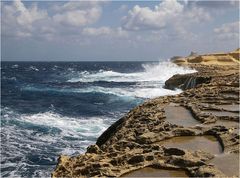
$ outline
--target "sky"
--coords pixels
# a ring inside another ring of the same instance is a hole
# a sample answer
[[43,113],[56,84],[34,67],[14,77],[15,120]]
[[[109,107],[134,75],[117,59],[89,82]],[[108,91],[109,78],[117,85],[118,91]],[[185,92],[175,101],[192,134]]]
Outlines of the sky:
[[16,0],[1,2],[1,60],[4,61],[148,61],[165,60],[175,56],[186,56],[192,51],[202,54],[214,52],[231,51],[239,48],[239,1],[190,1],[186,0],[182,1],[173,0],[151,1],[26,1]]

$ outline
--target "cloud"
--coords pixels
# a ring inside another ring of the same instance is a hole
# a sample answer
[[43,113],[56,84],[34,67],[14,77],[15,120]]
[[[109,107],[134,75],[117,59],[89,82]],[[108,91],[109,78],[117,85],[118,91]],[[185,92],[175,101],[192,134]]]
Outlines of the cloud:
[[72,1],[62,4],[55,5],[52,9],[56,12],[57,12],[53,17],[53,21],[60,24],[64,25],[79,26],[83,26],[95,23],[101,16],[102,12],[101,4],[102,6],[103,2],[100,1]]
[[186,25],[186,22],[190,23],[195,22],[209,21],[211,18],[210,14],[203,9],[198,7],[194,6],[190,9],[185,7],[186,3],[181,3],[176,0],[165,0],[159,3],[159,5],[154,7],[154,9],[152,9],[148,7],[141,7],[137,5],[133,7],[133,9],[128,12],[128,15],[123,17],[122,22],[122,27],[127,30],[131,30],[135,31],[142,30],[160,30],[168,27],[169,26],[174,26],[174,24],[179,24]]
[[2,16],[4,20],[2,27],[2,35],[14,38],[22,39],[26,38],[38,40],[56,41],[62,43],[67,43],[76,42],[83,45],[90,44],[91,41],[95,41],[94,38],[117,39],[125,39],[128,37],[128,33],[120,27],[109,27],[107,26],[93,27],[90,26],[93,25],[101,18],[102,12],[102,6],[108,2],[98,1],[74,1],[66,2],[50,3],[50,7],[46,8],[45,10],[39,9],[40,6],[36,3],[28,4],[31,6],[27,6],[19,0],[15,0],[12,4],[9,3],[3,4],[3,11]]
[[128,6],[125,4],[124,4],[120,6],[117,10],[120,12],[124,12],[128,10]]
[[92,28],[88,27],[83,29],[82,34],[86,36],[91,36],[93,37],[100,36],[117,37],[127,37],[128,35],[128,33],[121,28],[120,27],[118,28],[102,27],[96,28]]
[[53,6],[51,9],[56,12],[72,11],[75,10],[83,10],[90,9],[94,7],[95,8],[102,8],[100,7],[108,2],[105,1],[69,1],[71,2],[67,2],[62,4],[58,3],[54,5]]
[[144,30],[159,29],[164,28],[167,24],[169,20],[179,15],[183,10],[183,5],[174,0],[170,0],[172,1],[164,1],[159,4],[159,6],[155,6],[153,10],[148,7],[141,7],[137,5],[133,7],[134,8],[127,13],[129,14],[122,19],[123,23],[122,25],[124,29],[129,30]]
[[[25,26],[30,25],[38,20],[46,18],[48,15],[46,11],[40,10],[38,8],[36,4],[32,4],[34,5],[30,8],[28,10],[20,0],[16,0],[15,2],[14,0],[13,7],[15,11],[16,9],[15,14],[19,14],[14,16],[16,17],[16,20],[19,25]],[[13,8],[12,10],[10,6],[8,10],[13,12]],[[11,13],[7,15],[15,15]]]
[[182,19],[181,19],[182,21],[187,20],[188,20],[189,23],[200,23],[208,21],[210,21],[212,18],[209,12],[202,8],[196,7],[198,6],[193,6],[193,7],[189,9],[185,8],[187,9],[184,13],[183,15],[182,13]]
[[[7,3],[2,3],[2,34],[9,37],[26,38],[30,37],[37,38],[43,38],[49,40],[65,36],[72,35],[80,34],[81,30],[86,26],[94,23],[98,21],[101,16],[102,12],[101,5],[103,3],[91,1],[92,2],[73,2],[61,3],[59,2],[52,7],[44,10],[39,8],[37,3],[33,3],[27,6],[20,0],[14,0],[11,4]],[[50,9],[51,13],[47,13]]]
[[15,0],[12,4],[13,5],[3,5],[2,10],[2,33],[8,35],[14,35],[18,37],[27,37],[32,36],[32,32],[34,31],[34,25],[40,21],[47,18],[49,16],[48,15],[47,11],[38,9],[37,4],[32,4],[32,6],[28,8],[26,8],[24,4],[19,0]]
[[[106,6],[106,10],[113,7],[115,8],[115,14],[111,17],[106,17],[109,13],[104,14],[103,6],[107,2],[99,1],[72,1],[68,2],[32,3],[21,2],[21,0],[16,0],[13,2],[2,2],[2,35],[13,38],[23,39],[28,38],[37,41],[46,40],[56,42],[57,44],[64,43],[71,44],[73,41],[80,45],[91,45],[99,43],[115,44],[124,42],[124,45],[133,44],[137,46],[153,43],[159,44],[168,41],[185,41],[183,42],[201,41],[201,37],[205,36],[206,32],[213,29],[207,26],[215,25],[210,23],[214,14],[210,14],[211,10],[207,9],[202,5],[192,3],[190,6],[188,1],[166,0],[161,1],[154,7],[144,7],[137,5],[131,8],[131,3],[117,4],[120,6]],[[236,32],[232,33],[231,31],[233,27],[229,27],[223,26],[215,28],[214,32],[220,39],[228,38],[236,36]],[[224,29],[229,31],[223,34]],[[124,16],[119,24],[119,19]]]
[[95,36],[104,35],[108,35],[112,33],[112,29],[108,27],[100,27],[98,28],[84,28],[82,32],[82,34],[90,36]]
[[101,10],[98,8],[93,8],[85,10],[80,10],[66,11],[66,12],[61,14],[57,14],[53,16],[53,20],[56,24],[57,23],[64,25],[78,26],[82,26],[86,25],[91,24],[97,21],[101,15]]
[[214,28],[214,32],[217,36],[218,39],[223,40],[238,40],[239,38],[239,31],[240,21],[235,21],[237,22],[228,23],[224,24],[217,28]]

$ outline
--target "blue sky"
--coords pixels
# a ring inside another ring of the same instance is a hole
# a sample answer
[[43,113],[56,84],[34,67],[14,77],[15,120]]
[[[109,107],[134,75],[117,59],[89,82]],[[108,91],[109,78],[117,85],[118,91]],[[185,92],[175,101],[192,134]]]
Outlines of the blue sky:
[[188,55],[191,51],[195,51],[199,53],[204,53],[224,51],[230,51],[239,47],[239,6],[238,1],[179,1],[175,0],[153,1],[54,1],[25,1],[17,0],[15,1],[0,2],[2,6],[1,17],[1,25],[2,29],[1,38],[1,59],[8,61],[28,60],[33,61],[90,61],[145,60],[145,61],[164,60],[176,55]]

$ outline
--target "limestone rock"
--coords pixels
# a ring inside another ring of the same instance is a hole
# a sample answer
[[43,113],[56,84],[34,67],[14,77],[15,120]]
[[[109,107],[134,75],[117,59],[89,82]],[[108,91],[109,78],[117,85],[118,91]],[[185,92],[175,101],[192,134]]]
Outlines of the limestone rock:
[[194,64],[215,65],[234,65],[239,64],[239,57],[240,51],[238,48],[237,50],[227,53],[218,53],[210,54],[198,55],[197,53],[193,52],[187,57],[184,57],[172,58],[172,61],[177,64],[181,65]]
[[[166,82],[166,87],[171,88],[179,87],[186,91],[174,96],[166,96],[148,100],[142,104],[133,109],[107,129],[98,139],[95,145],[88,146],[86,153],[74,157],[60,156],[56,168],[52,174],[53,177],[119,177],[129,172],[149,166],[161,169],[180,169],[185,170],[189,177],[226,177],[225,173],[220,171],[215,165],[208,162],[216,156],[212,154],[207,150],[200,150],[196,151],[192,150],[179,148],[175,146],[168,147],[164,145],[164,141],[169,140],[175,137],[190,136],[196,137],[206,135],[215,137],[221,148],[221,154],[235,153],[239,155],[239,116],[237,115],[239,112],[239,97],[239,68],[238,63],[230,63],[236,65],[205,65],[208,61],[217,60],[221,63],[228,63],[223,54],[215,54],[210,57],[197,57],[197,60],[202,60],[201,64],[188,63],[189,66],[197,70],[197,73],[184,75],[175,75]],[[175,107],[175,106],[187,108],[192,116],[199,124],[192,126],[184,126],[172,123],[166,114],[164,108],[167,106]],[[227,166],[231,166],[231,163],[222,163]],[[191,56],[191,60],[194,60],[195,56]],[[227,57],[229,61],[232,58]]]

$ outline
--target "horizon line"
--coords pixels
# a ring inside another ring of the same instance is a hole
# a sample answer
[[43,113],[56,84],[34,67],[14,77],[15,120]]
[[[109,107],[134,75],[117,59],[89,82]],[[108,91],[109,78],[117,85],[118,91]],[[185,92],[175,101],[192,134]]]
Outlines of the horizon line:
[[81,61],[73,60],[75,61],[71,60],[73,61],[69,60],[71,61],[61,60],[55,60],[51,61],[41,60],[32,60],[34,61],[26,60],[9,60],[11,61],[5,60],[1,60],[1,62],[158,62],[163,60],[79,60]]

